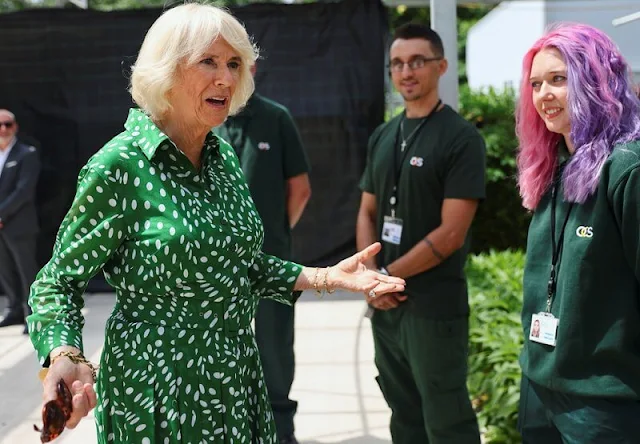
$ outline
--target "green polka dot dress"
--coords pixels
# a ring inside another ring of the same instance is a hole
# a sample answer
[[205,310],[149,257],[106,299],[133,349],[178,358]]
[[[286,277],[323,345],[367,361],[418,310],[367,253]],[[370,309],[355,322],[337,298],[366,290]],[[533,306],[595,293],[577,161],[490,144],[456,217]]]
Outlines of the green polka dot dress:
[[261,253],[263,229],[233,148],[211,133],[206,137],[201,170],[197,172],[185,155],[140,110],[131,110],[123,131],[91,158],[80,174],[76,197],[58,232],[52,259],[40,272],[31,289],[30,304],[34,312],[28,319],[31,337],[43,365],[48,365],[48,354],[55,346],[70,345],[82,348],[82,296],[88,280],[102,268],[108,282],[116,289],[117,302],[106,326],[106,335],[97,384],[99,403],[95,411],[99,443],[276,443],[276,433],[251,322],[259,298],[266,297],[292,304],[294,284],[303,267]]

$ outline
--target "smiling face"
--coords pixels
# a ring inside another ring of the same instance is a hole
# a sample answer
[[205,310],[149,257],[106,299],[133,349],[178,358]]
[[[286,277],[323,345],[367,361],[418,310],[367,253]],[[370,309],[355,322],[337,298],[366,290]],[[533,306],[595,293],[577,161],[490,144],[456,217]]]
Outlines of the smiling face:
[[[394,85],[406,102],[418,101],[437,93],[439,79],[446,71],[448,62],[439,54],[435,53],[430,42],[421,38],[413,38],[411,39],[396,39],[392,44],[390,50],[390,60],[392,79]],[[412,68],[411,64],[417,59],[421,59],[420,67]],[[400,70],[394,70],[393,65],[401,66]]]
[[530,79],[532,90],[532,100],[537,111],[549,131],[563,135],[568,144],[570,144],[569,137],[571,127],[567,99],[567,66],[559,51],[554,48],[545,48],[536,54],[532,63]]
[[229,114],[231,99],[234,93],[240,77],[241,59],[234,49],[224,40],[220,38],[214,42],[195,64],[188,66],[179,66],[175,84],[169,92],[169,98],[172,108],[165,117],[170,120],[182,122],[189,128],[198,127],[208,132],[212,128],[223,123]]

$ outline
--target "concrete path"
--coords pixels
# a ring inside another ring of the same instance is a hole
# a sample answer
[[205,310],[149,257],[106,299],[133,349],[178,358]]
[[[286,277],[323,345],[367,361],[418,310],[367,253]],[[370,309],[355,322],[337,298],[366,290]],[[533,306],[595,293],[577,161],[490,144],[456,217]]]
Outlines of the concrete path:
[[[305,293],[296,306],[296,351],[297,365],[292,397],[300,403],[296,420],[296,435],[302,444],[340,443],[345,444],[391,444],[388,428],[390,413],[374,379],[373,349],[370,321],[362,317],[365,307],[360,296],[336,293],[319,301],[312,293]],[[31,343],[22,333],[22,327],[8,327],[0,329],[0,444],[38,444],[39,437],[32,427],[33,423],[41,425],[41,385],[37,378],[39,367]],[[86,323],[84,335],[86,354],[97,362],[101,351],[105,322],[114,304],[114,296],[110,294],[86,295]],[[55,442],[59,444],[96,444],[95,429],[92,418],[88,417],[74,430],[65,432]],[[4,308],[5,298],[0,296],[0,309]]]

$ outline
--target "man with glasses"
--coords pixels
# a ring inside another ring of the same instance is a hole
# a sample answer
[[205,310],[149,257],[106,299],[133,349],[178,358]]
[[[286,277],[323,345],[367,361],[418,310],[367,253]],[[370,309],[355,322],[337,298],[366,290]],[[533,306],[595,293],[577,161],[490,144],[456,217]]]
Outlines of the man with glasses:
[[468,301],[464,265],[469,246],[468,232],[479,201],[485,197],[485,144],[476,128],[439,100],[438,83],[447,68],[442,41],[436,32],[420,24],[407,24],[397,28],[390,50],[390,72],[394,86],[404,99],[404,112],[377,128],[370,138],[367,163],[361,182],[362,196],[357,222],[357,245],[360,250],[372,242],[381,241],[384,250],[367,266],[406,279],[406,293],[378,296],[373,292],[367,295],[375,345],[375,361],[379,374],[377,379],[383,394],[392,411],[390,427],[394,444],[431,443],[480,444],[477,420],[471,405],[466,385],[468,345]]
[[19,141],[16,137],[18,126],[14,114],[5,109],[0,109],[0,282],[4,291],[8,298],[8,304],[3,315],[0,319],[0,327],[24,324],[28,311],[27,303],[29,288],[34,279],[38,269],[36,258],[36,239],[38,231],[38,225],[35,201],[36,188],[41,166],[38,153],[35,148]]

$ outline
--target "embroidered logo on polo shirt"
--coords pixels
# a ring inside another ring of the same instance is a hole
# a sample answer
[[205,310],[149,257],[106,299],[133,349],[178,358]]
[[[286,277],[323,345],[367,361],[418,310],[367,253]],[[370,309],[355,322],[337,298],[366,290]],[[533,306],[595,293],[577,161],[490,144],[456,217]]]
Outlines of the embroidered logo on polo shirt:
[[413,156],[410,160],[410,162],[409,162],[411,166],[422,167],[424,163],[424,159],[421,157]]
[[258,144],[258,148],[263,151],[271,150],[270,149],[270,144],[267,142],[259,142]]
[[587,226],[579,226],[576,230],[576,235],[581,238],[589,238],[593,237],[593,227]]

